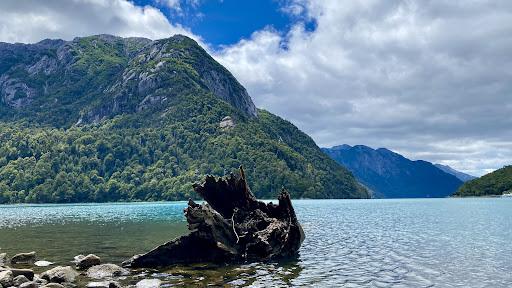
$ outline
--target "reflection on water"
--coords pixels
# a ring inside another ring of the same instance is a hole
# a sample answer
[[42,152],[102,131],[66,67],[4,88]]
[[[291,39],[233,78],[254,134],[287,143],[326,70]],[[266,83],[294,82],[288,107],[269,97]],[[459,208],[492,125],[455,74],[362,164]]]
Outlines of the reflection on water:
[[[122,280],[123,284],[133,284],[143,278],[158,278],[168,285],[196,286],[215,285],[266,287],[270,286],[361,287],[510,287],[512,280],[512,199],[417,199],[411,200],[300,200],[293,202],[306,234],[298,259],[277,263],[259,263],[215,266],[211,265],[177,266],[161,271],[146,270],[134,271],[134,275]],[[12,253],[35,250],[43,259],[65,265],[77,254],[96,253],[106,262],[120,263],[134,254],[140,253],[187,232],[182,212],[186,202],[156,203],[81,205],[18,205],[0,206],[0,252]]]

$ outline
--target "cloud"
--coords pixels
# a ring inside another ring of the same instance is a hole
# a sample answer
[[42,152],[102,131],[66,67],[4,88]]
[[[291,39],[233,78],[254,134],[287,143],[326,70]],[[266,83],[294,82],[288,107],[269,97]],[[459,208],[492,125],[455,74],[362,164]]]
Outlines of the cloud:
[[[179,33],[194,37],[237,77],[247,88],[257,105],[288,119],[312,136],[320,146],[329,146],[342,143],[386,147],[415,159],[423,159],[449,165],[478,176],[512,162],[512,68],[512,2],[503,0],[439,1],[384,0],[348,1],[279,0],[283,9],[295,22],[286,34],[267,27],[236,44],[214,51],[188,29],[168,19],[159,9],[151,6],[140,7],[126,0],[1,0],[0,41],[33,43],[46,38],[60,38],[69,40],[77,36],[105,33],[123,36],[140,36],[154,39],[163,38]],[[163,5],[178,12],[186,7],[197,7],[199,0],[152,0],[155,5]],[[312,32],[311,21],[315,24]]]
[[247,88],[257,105],[288,119],[312,136],[321,147],[344,143],[386,147],[416,159],[423,159],[449,165],[477,176],[512,162],[512,68],[512,2],[508,1],[320,1],[296,0],[287,2],[283,10],[292,13],[305,13],[317,23],[315,31],[308,31],[300,20],[285,36],[270,29],[255,32],[250,38],[216,52],[215,57],[229,69]]
[[151,6],[139,7],[128,1],[122,0],[68,0],[64,1],[54,0],[41,1],[37,0],[1,0],[0,5],[1,16],[0,21],[0,41],[11,42],[34,43],[46,38],[57,38],[70,40],[78,36],[86,36],[94,34],[112,34],[125,37],[132,36],[139,36],[154,39],[169,37],[178,33],[198,38],[187,29],[178,24],[172,24],[161,11]]

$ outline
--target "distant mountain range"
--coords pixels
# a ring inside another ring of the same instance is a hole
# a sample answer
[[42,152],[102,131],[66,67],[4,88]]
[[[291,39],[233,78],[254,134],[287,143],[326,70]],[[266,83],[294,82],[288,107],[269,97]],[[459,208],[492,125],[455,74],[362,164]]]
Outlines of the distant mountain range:
[[446,197],[452,195],[464,182],[454,175],[456,171],[448,173],[431,163],[423,160],[412,161],[396,153],[384,148],[375,149],[362,145],[351,146],[349,145],[341,145],[330,148],[322,148],[323,151],[333,159],[347,168],[352,172],[361,183],[371,190],[374,198],[409,198],[432,197]]
[[470,196],[491,196],[507,194],[512,194],[512,166],[506,166],[502,168],[476,179],[464,183],[454,195],[463,197]]
[[462,181],[465,182],[478,178],[478,177],[473,176],[456,170],[451,167],[447,165],[438,164],[434,164],[436,167],[442,170],[447,173],[451,174],[455,176]]

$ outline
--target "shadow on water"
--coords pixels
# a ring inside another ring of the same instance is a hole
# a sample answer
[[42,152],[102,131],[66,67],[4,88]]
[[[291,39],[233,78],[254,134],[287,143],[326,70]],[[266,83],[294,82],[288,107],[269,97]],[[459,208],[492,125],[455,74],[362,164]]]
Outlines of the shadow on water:
[[135,275],[125,280],[123,284],[135,284],[142,279],[153,278],[160,279],[163,285],[188,287],[193,286],[203,287],[210,286],[217,286],[240,287],[238,286],[275,287],[292,286],[294,281],[300,274],[303,269],[298,259],[290,259],[277,262],[243,264],[231,265],[202,264],[188,265],[177,265],[161,270],[135,270]]

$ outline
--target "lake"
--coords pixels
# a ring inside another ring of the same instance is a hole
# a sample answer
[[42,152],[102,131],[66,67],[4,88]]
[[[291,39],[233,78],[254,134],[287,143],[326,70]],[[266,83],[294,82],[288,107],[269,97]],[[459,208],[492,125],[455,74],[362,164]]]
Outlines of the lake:
[[[273,263],[255,263],[227,266],[201,265],[172,267],[163,271],[144,271],[137,275],[123,280],[125,284],[134,283],[141,278],[159,278],[169,285],[202,286],[209,284],[231,286],[277,287],[281,286],[350,287],[512,287],[512,199],[494,198],[470,198],[466,199],[337,200],[294,200],[293,204],[306,236],[297,259]],[[135,254],[141,253],[173,238],[187,233],[183,211],[187,202],[159,203],[79,204],[71,205],[0,205],[0,252],[13,253],[36,251],[39,258],[68,266],[74,255],[95,253],[105,262],[119,263]]]

